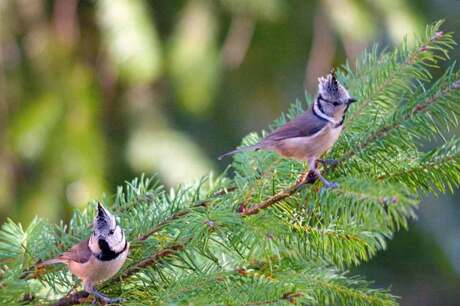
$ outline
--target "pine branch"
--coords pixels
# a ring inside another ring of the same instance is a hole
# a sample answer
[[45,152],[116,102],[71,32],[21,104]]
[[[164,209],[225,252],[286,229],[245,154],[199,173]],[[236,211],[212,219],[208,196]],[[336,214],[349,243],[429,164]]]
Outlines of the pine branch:
[[[349,66],[345,67],[349,75],[354,77],[349,85],[351,92],[360,92],[359,98],[365,98],[362,102],[358,104],[357,108],[352,110],[347,122],[347,127],[355,128],[359,125],[363,126],[364,120],[358,120],[357,124],[354,124],[355,119],[364,119],[368,114],[377,116],[382,116],[389,109],[394,107],[393,102],[398,100],[401,91],[412,91],[411,79],[415,77],[420,81],[428,81],[432,78],[431,73],[425,68],[430,67],[437,67],[437,63],[448,58],[448,50],[452,48],[455,43],[452,39],[452,34],[441,31],[440,28],[443,22],[441,21],[431,26],[427,27],[426,34],[422,37],[416,38],[413,46],[409,47],[409,43],[405,40],[402,46],[390,53],[384,53],[379,56],[376,47],[369,53],[365,53],[362,62],[358,61],[356,74],[351,70]],[[368,107],[372,101],[373,107]]]
[[447,188],[452,192],[459,186],[460,178],[460,139],[454,139],[435,149],[427,152],[419,156],[407,164],[387,174],[378,177],[379,180],[391,181],[404,180],[411,188],[435,193],[436,191],[445,192]]
[[340,161],[350,160],[355,154],[360,153],[365,149],[379,141],[392,132],[397,129],[403,127],[404,123],[405,122],[410,120],[419,113],[429,112],[430,111],[429,107],[431,106],[451,92],[453,90],[458,90],[456,85],[458,81],[457,79],[455,82],[448,84],[443,88],[435,95],[428,98],[424,101],[416,105],[410,112],[399,118],[393,123],[389,125],[385,125],[381,127],[375,132],[371,135],[363,142],[357,145],[356,149],[352,149],[341,156]]

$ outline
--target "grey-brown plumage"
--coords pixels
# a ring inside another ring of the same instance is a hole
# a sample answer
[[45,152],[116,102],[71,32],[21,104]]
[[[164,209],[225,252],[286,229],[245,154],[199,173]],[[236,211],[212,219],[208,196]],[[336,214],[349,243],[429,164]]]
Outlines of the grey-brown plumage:
[[99,202],[97,213],[93,223],[93,231],[89,239],[84,240],[75,245],[69,250],[59,255],[55,258],[39,263],[39,267],[60,263],[66,264],[70,272],[79,278],[83,281],[84,290],[107,303],[117,303],[122,300],[118,298],[111,298],[101,293],[94,288],[95,284],[107,280],[117,273],[124,263],[127,257],[129,249],[129,244],[126,240],[122,229],[118,226],[114,217]]
[[307,161],[310,167],[321,180],[326,187],[333,187],[337,184],[328,182],[320,173],[316,167],[316,161],[334,145],[341,133],[346,112],[350,104],[356,101],[340,83],[336,79],[333,72],[324,78],[319,78],[319,90],[312,106],[310,109],[291,121],[280,127],[265,137],[258,143],[254,145],[237,149],[220,156],[219,159],[234,154],[247,151],[267,150],[274,151],[283,156],[294,159]]

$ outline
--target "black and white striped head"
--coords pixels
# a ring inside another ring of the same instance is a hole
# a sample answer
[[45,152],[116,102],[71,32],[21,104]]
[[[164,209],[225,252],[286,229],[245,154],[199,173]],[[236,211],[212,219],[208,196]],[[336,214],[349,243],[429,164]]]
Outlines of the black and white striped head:
[[93,222],[93,231],[89,242],[89,246],[92,252],[96,254],[103,252],[113,252],[117,253],[121,251],[125,248],[126,242],[125,237],[123,231],[116,221],[115,217],[99,202],[98,204],[96,217]]
[[342,118],[348,108],[350,104],[356,101],[348,92],[346,88],[337,80],[334,72],[332,72],[325,77],[318,78],[318,95],[316,101],[315,101],[320,111],[324,114],[328,116],[333,118],[338,119]]

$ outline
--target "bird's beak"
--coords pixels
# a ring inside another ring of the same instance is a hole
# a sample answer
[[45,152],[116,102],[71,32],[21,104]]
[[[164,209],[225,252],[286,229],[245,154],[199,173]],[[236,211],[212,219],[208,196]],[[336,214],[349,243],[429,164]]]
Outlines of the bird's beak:
[[97,229],[102,229],[107,227],[113,228],[116,224],[116,219],[111,214],[108,210],[106,210],[102,203],[98,202],[97,209],[97,214],[93,223],[94,229],[99,228]]
[[98,202],[98,206],[97,209],[98,207],[97,217],[98,219],[102,219],[106,218],[107,215],[109,215],[107,211],[104,207],[101,202]]
[[357,99],[353,97],[352,97],[348,99],[348,104],[353,104],[351,103],[357,102]]

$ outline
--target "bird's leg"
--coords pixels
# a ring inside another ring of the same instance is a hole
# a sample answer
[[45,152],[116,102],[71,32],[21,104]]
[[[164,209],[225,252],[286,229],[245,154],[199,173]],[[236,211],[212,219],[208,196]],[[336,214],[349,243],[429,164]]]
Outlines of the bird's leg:
[[306,169],[304,173],[299,176],[295,183],[295,185],[299,185],[300,186],[306,183],[312,183],[316,181],[317,177],[315,172],[310,168],[311,169]]
[[308,162],[311,170],[315,173],[318,178],[323,182],[324,186],[323,188],[327,189],[330,188],[334,188],[338,187],[338,184],[335,182],[330,182],[323,177],[318,169],[317,170],[316,164],[316,160],[309,160]]
[[296,181],[296,185],[300,184],[306,181],[310,172],[311,171],[305,171],[304,173],[300,175],[298,179]]
[[95,300],[93,301],[93,305],[95,305],[97,299],[98,299],[102,301],[106,304],[120,303],[124,301],[123,300],[122,298],[111,298],[104,294],[98,291],[93,287],[95,286],[85,284],[85,291],[95,296]]
[[65,296],[65,297],[69,297],[68,296],[76,291],[77,286],[79,286],[78,282],[77,284],[76,282],[73,286],[68,292]]

